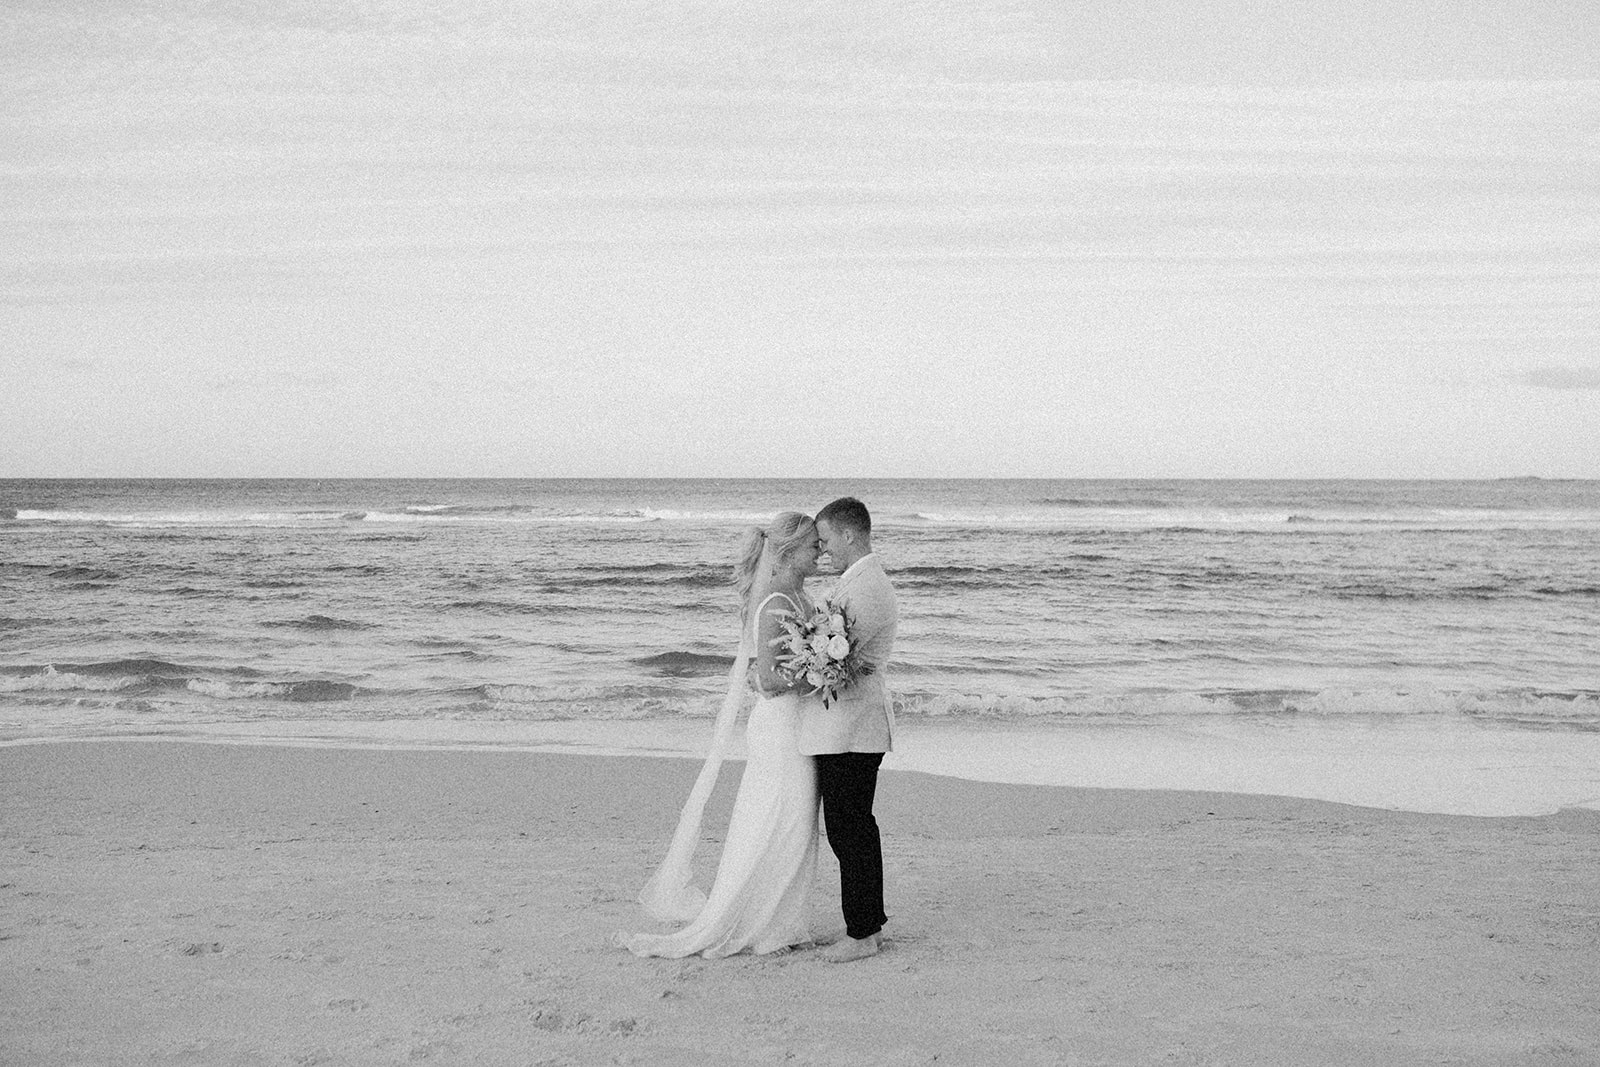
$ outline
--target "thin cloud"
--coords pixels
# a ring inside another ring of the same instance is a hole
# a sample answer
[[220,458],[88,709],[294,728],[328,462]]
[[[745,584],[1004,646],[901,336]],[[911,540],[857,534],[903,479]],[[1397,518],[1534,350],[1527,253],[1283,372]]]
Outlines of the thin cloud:
[[1593,367],[1562,365],[1548,365],[1530,369],[1522,374],[1519,379],[1523,384],[1537,388],[1560,390],[1600,391],[1600,367]]

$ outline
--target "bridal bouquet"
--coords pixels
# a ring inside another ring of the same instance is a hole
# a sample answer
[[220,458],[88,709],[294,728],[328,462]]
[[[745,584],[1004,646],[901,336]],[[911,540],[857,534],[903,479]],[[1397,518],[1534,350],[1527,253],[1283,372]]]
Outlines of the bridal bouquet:
[[836,699],[838,690],[873,672],[875,666],[863,659],[851,630],[851,623],[843,609],[825,604],[816,608],[806,618],[792,612],[782,621],[783,633],[771,642],[777,650],[777,669],[792,681],[802,678],[820,693],[825,707]]

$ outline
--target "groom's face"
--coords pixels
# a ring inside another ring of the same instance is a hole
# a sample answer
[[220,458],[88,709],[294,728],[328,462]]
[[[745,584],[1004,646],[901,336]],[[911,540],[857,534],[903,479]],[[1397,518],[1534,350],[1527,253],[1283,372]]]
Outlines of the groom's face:
[[842,561],[848,558],[849,544],[842,531],[827,520],[817,522],[817,530],[822,552],[827,556],[829,569],[835,572],[843,572],[844,568]]

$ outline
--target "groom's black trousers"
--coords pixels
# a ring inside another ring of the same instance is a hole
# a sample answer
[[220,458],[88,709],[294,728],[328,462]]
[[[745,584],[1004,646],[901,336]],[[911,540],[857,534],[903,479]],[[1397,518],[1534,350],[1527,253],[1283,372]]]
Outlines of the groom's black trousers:
[[860,939],[878,932],[886,921],[883,900],[883,867],[879,829],[872,812],[878,772],[884,753],[846,753],[816,755],[818,789],[828,841],[840,864],[842,906],[848,937]]

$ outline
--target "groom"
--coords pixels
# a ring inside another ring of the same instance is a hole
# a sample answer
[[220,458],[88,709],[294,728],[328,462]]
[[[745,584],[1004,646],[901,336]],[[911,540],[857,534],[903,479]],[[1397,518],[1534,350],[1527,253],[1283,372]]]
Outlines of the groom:
[[872,811],[879,765],[892,746],[893,713],[884,678],[897,630],[896,597],[882,566],[873,553],[869,510],[857,499],[847,497],[832,501],[816,517],[819,539],[834,568],[842,572],[830,600],[850,620],[852,640],[874,670],[840,692],[828,708],[811,707],[801,719],[799,741],[801,754],[816,756],[818,786],[828,840],[840,864],[842,908],[846,923],[846,937],[823,950],[825,960],[847,962],[876,955],[881,949],[881,930],[886,920],[883,902],[883,867],[879,830]]

